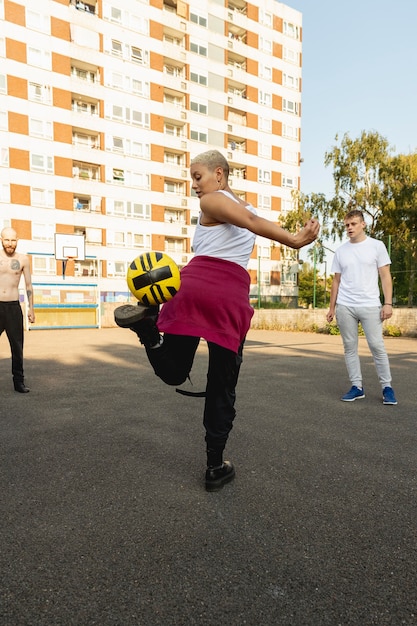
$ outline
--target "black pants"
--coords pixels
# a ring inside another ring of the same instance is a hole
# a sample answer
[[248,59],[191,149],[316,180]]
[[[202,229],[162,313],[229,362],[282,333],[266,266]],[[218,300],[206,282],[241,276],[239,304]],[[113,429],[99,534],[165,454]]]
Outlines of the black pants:
[[12,372],[14,382],[24,382],[23,361],[23,340],[24,336],[23,329],[23,316],[21,307],[19,301],[0,302],[0,336],[5,330],[9,341],[12,357]]
[[[232,428],[236,412],[234,407],[236,396],[235,389],[237,384],[242,358],[244,341],[240,347],[237,353],[208,341],[209,358],[203,423],[205,428],[207,448],[214,448],[219,451],[224,449],[229,434]],[[170,385],[180,385],[185,382],[191,370],[196,352],[200,341],[199,337],[165,334],[162,345],[155,349],[146,349],[149,360],[157,376]]]

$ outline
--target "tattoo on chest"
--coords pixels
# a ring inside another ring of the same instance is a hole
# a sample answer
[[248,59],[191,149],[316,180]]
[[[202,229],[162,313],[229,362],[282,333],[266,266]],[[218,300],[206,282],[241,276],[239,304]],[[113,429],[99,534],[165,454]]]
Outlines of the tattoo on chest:
[[11,261],[11,269],[14,270],[19,270],[20,268],[20,264],[18,260],[15,259]]

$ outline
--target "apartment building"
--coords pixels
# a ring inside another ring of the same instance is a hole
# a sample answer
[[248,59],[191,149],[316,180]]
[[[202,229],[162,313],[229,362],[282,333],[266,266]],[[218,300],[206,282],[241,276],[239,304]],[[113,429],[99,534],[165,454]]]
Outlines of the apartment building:
[[[97,303],[124,301],[128,298],[125,276],[128,264],[141,253],[153,249],[167,252],[181,267],[191,258],[193,233],[200,206],[190,187],[189,159],[210,147],[221,150],[231,165],[231,186],[236,193],[255,205],[262,216],[278,221],[292,206],[292,193],[299,188],[302,53],[300,13],[275,0],[93,0],[0,0],[0,228],[10,225],[18,231],[20,251],[30,254],[40,325],[68,325],[77,305],[80,324],[97,325]],[[253,295],[296,303],[298,266],[295,252],[258,237],[249,268]],[[53,307],[62,308],[57,318],[50,318]]]

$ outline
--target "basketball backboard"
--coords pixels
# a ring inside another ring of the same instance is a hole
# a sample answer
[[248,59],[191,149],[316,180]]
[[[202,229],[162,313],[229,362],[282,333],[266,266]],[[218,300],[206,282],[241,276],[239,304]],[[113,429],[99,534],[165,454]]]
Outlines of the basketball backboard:
[[85,235],[63,234],[55,233],[55,259],[65,261],[69,259],[85,260]]

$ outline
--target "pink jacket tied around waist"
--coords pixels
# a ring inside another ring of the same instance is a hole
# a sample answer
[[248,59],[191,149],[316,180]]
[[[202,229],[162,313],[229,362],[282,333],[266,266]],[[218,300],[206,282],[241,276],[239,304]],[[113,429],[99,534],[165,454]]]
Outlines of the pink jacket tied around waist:
[[208,256],[195,256],[181,271],[181,286],[174,298],[163,305],[157,323],[159,331],[179,335],[185,335],[201,337],[232,351],[237,352],[249,329],[254,310],[249,303],[250,278],[247,270],[235,263]]

